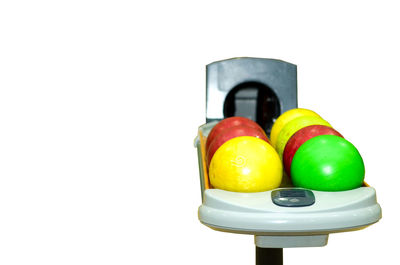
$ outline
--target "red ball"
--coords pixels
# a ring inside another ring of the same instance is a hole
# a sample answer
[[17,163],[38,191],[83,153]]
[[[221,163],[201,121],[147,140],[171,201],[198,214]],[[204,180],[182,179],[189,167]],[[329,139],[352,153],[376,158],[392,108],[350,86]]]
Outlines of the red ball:
[[231,117],[224,119],[217,123],[211,130],[208,135],[206,142],[206,152],[208,152],[209,147],[214,138],[223,131],[228,128],[241,125],[245,125],[249,127],[255,128],[260,130],[265,134],[264,130],[255,122],[253,120],[243,117]]
[[299,147],[308,140],[314,137],[321,135],[334,135],[344,138],[341,134],[332,128],[327,126],[321,125],[313,125],[302,128],[298,131],[290,138],[285,147],[283,155],[283,160],[285,172],[290,176],[291,165],[294,156]]
[[227,128],[216,136],[215,137],[211,143],[207,152],[207,165],[209,166],[210,163],[212,158],[219,147],[227,141],[233,138],[241,136],[250,136],[254,137],[259,138],[269,143],[269,140],[265,134],[265,132],[257,128],[246,126],[248,125],[240,125],[228,128]]

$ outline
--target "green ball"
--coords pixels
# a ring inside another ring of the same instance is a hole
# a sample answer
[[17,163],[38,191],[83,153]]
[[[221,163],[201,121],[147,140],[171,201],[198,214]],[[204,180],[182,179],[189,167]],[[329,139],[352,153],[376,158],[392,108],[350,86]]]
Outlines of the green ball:
[[365,173],[365,169],[362,157],[353,144],[341,137],[333,135],[320,135],[312,138],[302,144],[295,154],[291,166],[291,174],[293,183],[295,186],[322,191],[341,191],[348,190],[360,187],[363,183]]

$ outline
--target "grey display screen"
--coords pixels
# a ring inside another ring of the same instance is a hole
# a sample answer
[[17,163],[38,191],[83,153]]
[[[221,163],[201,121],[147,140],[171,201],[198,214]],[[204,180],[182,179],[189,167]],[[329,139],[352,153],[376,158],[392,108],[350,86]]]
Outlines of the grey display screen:
[[284,189],[274,190],[271,194],[271,198],[274,204],[284,207],[303,207],[313,205],[315,202],[315,197],[312,191],[304,189],[297,189],[292,188],[288,189]]

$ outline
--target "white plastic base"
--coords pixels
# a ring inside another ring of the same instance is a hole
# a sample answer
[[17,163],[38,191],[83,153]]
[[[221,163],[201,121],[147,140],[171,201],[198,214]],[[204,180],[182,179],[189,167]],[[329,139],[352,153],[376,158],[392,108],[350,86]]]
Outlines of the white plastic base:
[[381,218],[381,209],[379,205],[376,201],[376,195],[375,190],[371,187],[360,187],[360,188],[348,191],[338,192],[327,192],[313,191],[315,196],[316,201],[314,205],[305,207],[281,207],[274,204],[271,199],[271,191],[255,193],[241,193],[225,191],[217,189],[211,189],[205,190],[203,203],[199,208],[199,218],[201,222],[217,230],[258,235],[290,236],[295,235],[318,235],[351,230],[357,230],[376,222]]
[[219,231],[255,235],[255,242],[258,247],[267,248],[308,247],[323,246],[327,244],[328,234],[333,233],[358,230],[366,227],[378,221],[382,215],[382,210],[376,199],[376,192],[374,188],[365,186],[353,190],[334,192],[312,191],[315,197],[315,203],[309,206],[301,207],[284,207],[274,204],[271,198],[271,191],[248,193],[233,192],[217,189],[205,189],[206,172],[204,172],[202,148],[200,138],[207,135],[216,122],[200,126],[198,136],[195,141],[195,145],[198,149],[202,197],[202,204],[199,208],[198,215],[200,221],[211,228]]
[[283,248],[306,247],[321,247],[327,245],[328,239],[328,233],[323,235],[313,235],[291,236],[255,236],[255,243],[257,247],[266,248]]

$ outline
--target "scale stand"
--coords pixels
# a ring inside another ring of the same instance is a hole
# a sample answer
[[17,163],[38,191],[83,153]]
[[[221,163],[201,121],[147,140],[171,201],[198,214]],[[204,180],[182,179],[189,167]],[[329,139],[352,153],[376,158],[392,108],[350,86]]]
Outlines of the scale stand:
[[376,199],[376,190],[365,183],[362,187],[353,190],[334,192],[317,191],[293,187],[288,178],[284,176],[281,186],[277,189],[263,192],[245,193],[227,191],[213,188],[210,184],[206,167],[205,150],[205,145],[208,134],[215,124],[226,117],[237,116],[247,117],[255,121],[269,134],[274,121],[284,112],[297,107],[297,69],[295,65],[280,60],[253,58],[236,58],[215,62],[207,65],[206,112],[206,123],[199,127],[195,143],[198,154],[202,204],[198,210],[198,216],[201,223],[217,231],[254,235],[256,248],[256,265],[283,265],[283,248],[302,247],[319,247],[327,245],[329,233],[334,233],[359,230],[377,222],[382,217],[381,208]]

